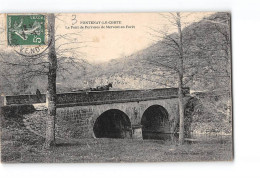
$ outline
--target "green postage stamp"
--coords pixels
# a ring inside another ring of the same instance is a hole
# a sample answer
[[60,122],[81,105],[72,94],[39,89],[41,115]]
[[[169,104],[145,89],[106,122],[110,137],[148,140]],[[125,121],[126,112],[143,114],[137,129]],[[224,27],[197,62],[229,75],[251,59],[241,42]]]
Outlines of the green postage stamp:
[[7,35],[8,45],[12,46],[23,45],[45,45],[45,29],[46,16],[44,15],[40,15],[34,14],[32,15],[7,15]]

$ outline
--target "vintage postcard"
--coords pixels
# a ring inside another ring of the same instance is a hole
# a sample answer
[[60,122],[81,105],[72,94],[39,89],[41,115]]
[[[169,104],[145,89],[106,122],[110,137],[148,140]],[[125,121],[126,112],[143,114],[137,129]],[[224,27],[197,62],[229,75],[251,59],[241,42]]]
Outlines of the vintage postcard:
[[10,14],[0,14],[0,82],[1,104],[1,163],[42,163],[125,162],[166,162],[189,161],[233,161],[233,135],[231,69],[231,14],[227,12],[176,12],[146,13],[104,13]]

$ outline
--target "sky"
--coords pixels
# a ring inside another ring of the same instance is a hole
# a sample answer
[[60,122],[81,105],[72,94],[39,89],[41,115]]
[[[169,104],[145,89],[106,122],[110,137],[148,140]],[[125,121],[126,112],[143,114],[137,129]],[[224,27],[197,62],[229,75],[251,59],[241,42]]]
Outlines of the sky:
[[[159,40],[161,39],[153,36],[155,30],[159,30],[168,31],[168,33],[172,33],[177,30],[174,26],[173,27],[165,16],[170,14],[167,13],[90,13],[86,14],[57,14],[56,25],[56,34],[71,34],[72,37],[80,43],[71,44],[71,48],[75,45],[81,48],[76,50],[80,52],[80,57],[92,63],[100,63],[132,54],[149,46]],[[181,13],[186,26],[193,22],[201,20],[204,17],[211,15],[213,12],[202,12],[198,13]],[[115,26],[126,27],[124,28],[112,28],[109,26]],[[64,43],[61,39],[60,43]],[[72,34],[77,32],[77,35]]]

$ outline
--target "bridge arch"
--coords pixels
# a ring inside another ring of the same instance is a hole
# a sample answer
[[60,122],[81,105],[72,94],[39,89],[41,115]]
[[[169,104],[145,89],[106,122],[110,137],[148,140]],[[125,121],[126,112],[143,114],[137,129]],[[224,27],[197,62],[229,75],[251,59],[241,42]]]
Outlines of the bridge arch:
[[162,140],[169,139],[170,137],[170,127],[169,114],[165,107],[155,104],[157,105],[153,105],[147,108],[144,112],[141,119],[142,131],[143,139],[158,139]]
[[96,138],[131,138],[131,123],[129,117],[122,111],[118,109],[109,109],[101,114],[96,120],[93,128],[94,134]]

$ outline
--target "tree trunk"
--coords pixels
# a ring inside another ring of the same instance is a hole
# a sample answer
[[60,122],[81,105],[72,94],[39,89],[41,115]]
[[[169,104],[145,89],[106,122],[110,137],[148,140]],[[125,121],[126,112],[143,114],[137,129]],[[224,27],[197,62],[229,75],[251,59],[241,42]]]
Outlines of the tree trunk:
[[184,114],[183,89],[182,91],[183,85],[183,61],[184,57],[183,46],[183,41],[181,25],[181,20],[180,13],[177,13],[177,17],[176,21],[178,29],[179,37],[179,54],[180,56],[178,78],[179,76],[178,83],[178,94],[179,112],[179,144],[183,144],[184,142],[184,121],[185,119]]
[[179,73],[178,88],[178,96],[179,112],[179,144],[183,144],[184,142],[184,119],[185,121],[184,110],[183,98],[182,81],[182,77]]
[[49,148],[53,145],[55,144],[55,131],[56,111],[56,82],[57,62],[57,58],[55,48],[55,18],[54,14],[49,14],[48,17],[48,30],[50,43],[48,57],[49,62],[48,81],[48,87],[46,97],[46,101],[48,109],[48,117],[46,123],[46,133],[45,148]]

